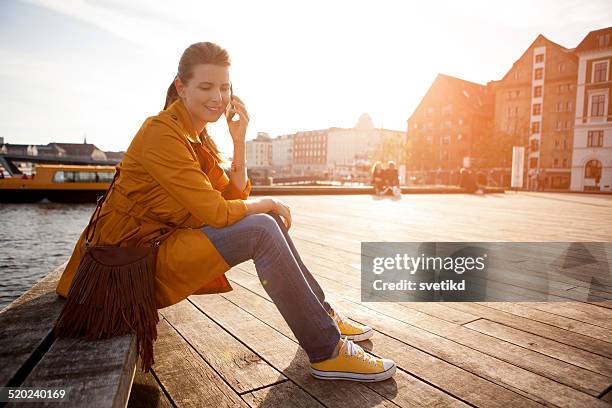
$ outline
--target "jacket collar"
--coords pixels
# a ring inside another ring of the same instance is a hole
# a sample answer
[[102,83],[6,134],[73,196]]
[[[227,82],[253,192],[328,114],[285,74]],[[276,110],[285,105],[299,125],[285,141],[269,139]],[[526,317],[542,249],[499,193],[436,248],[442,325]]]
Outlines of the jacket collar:
[[188,140],[193,143],[201,144],[200,138],[198,134],[194,128],[190,117],[186,108],[182,100],[179,98],[168,107],[165,111],[169,114],[171,119],[175,121],[179,122],[180,126],[186,131],[185,135]]

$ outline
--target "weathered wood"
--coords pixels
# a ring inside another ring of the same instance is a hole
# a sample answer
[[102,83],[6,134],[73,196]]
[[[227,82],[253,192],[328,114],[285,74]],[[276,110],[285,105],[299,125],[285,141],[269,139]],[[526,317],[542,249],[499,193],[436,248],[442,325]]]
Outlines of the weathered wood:
[[[462,326],[488,335],[555,358],[603,375],[612,378],[612,359],[600,356],[548,339],[513,328],[508,327],[485,319],[481,319]],[[605,377],[601,379],[605,385],[608,382]]]
[[309,360],[298,344],[220,296],[190,296],[191,301],[210,318],[225,328],[236,337],[240,338],[245,344],[287,377],[327,407],[366,406],[394,406],[391,402],[362,384],[342,381],[324,381],[313,378],[309,372]]
[[[481,378],[418,349],[409,344],[402,343],[382,333],[377,333],[371,342],[360,343],[376,354],[392,358],[401,369],[416,377],[416,379],[400,370],[394,377],[397,387],[389,385],[366,384],[371,388],[391,399],[396,404],[434,406],[462,405],[462,400],[478,406],[501,407],[516,405],[521,406],[536,406],[536,403],[504,388]],[[230,273],[230,278],[234,284],[234,291],[221,295],[290,338],[295,338],[287,325],[257,281],[247,274],[234,268]],[[397,389],[410,390],[410,392],[398,393]],[[247,284],[248,289],[241,286]]]
[[255,389],[265,387],[286,380],[285,376],[276,370],[232,336],[221,327],[207,317],[188,301],[184,301],[160,311],[166,320],[239,395]]
[[[516,364],[505,345],[499,345],[488,350],[491,354],[520,366],[555,379],[562,378],[560,381],[594,395],[598,395],[601,390],[606,387],[608,382],[605,377],[593,375],[593,373],[585,372],[584,376],[567,374],[567,370],[577,370],[572,365],[565,365],[553,359],[547,363],[542,361],[542,355],[535,353],[525,353],[522,349],[514,347],[514,358],[520,360],[523,364]],[[409,313],[404,309],[399,309],[400,306],[411,309],[418,305],[425,309],[434,303],[424,303],[412,302],[406,303],[373,304],[372,308],[394,316],[396,312],[402,316],[401,320],[429,330],[425,322],[429,322],[434,325],[433,332],[443,335],[447,333],[444,323],[431,319],[420,313]],[[575,364],[576,362],[571,359],[572,355],[582,355],[581,363],[576,365],[592,370],[595,365],[605,365],[598,370],[593,370],[603,375],[609,375],[609,366],[611,361],[607,358],[584,352],[573,347],[564,346],[568,354],[568,360],[559,357],[558,349],[564,347],[560,344],[542,339],[548,346],[553,357]],[[332,281],[325,280],[324,285],[330,288],[332,294],[341,294],[354,301],[358,301],[359,293],[356,289],[351,290],[348,286]],[[479,336],[470,336],[479,350],[492,345],[490,339],[483,337],[485,343],[479,342]],[[612,346],[612,344],[599,342],[599,351],[605,351],[612,348],[601,347],[601,344]],[[328,277],[319,268],[319,276]],[[589,342],[586,340],[582,343],[593,345],[596,341]],[[551,371],[545,368],[552,363]],[[461,329],[446,325],[456,331]],[[579,336],[570,336],[574,339]],[[535,351],[542,353],[541,349]]]
[[[464,327],[433,318],[409,319],[411,326],[405,324],[405,316],[410,312],[393,303],[374,303],[362,305],[337,297],[333,297],[334,304],[345,306],[341,309],[352,317],[354,313],[361,318],[356,319],[375,328],[379,327],[382,332],[493,382],[541,402],[548,401],[562,394],[564,400],[573,400],[577,403],[584,403],[593,398],[572,388],[587,392],[594,396],[598,395],[608,384],[607,378],[580,368],[490,337],[474,333]],[[342,293],[342,288],[333,287],[332,294],[337,295]],[[564,382],[570,386],[561,385],[555,381]],[[251,277],[253,288],[256,277]],[[240,265],[240,270],[249,267]],[[553,377],[556,381],[548,380]]]
[[[151,372],[145,374],[142,370],[136,369],[134,378],[128,403],[128,408],[148,408],[152,407],[165,408],[172,408],[172,404],[165,394],[163,390]],[[136,366],[139,367],[142,365],[140,358]]]
[[547,325],[552,326],[551,331],[556,327],[569,331],[579,333],[585,336],[589,336],[605,342],[612,342],[612,330],[605,329],[591,324],[575,320],[569,318],[526,306],[529,303],[486,302],[480,304],[489,308],[496,309],[502,311],[531,320],[543,323]]
[[16,386],[21,382],[52,343],[51,331],[64,303],[54,292],[65,263],[57,268],[20,297],[0,312],[0,385],[5,386]]
[[[124,407],[128,399],[137,359],[135,335],[126,335],[105,340],[89,341],[81,339],[63,338],[57,339],[32,372],[21,386],[26,387],[65,388],[67,395],[61,405],[75,407],[86,406],[109,407]],[[44,406],[57,406],[57,402],[40,403]]]
[[[612,343],[600,340],[596,338],[570,331],[569,327],[565,329],[541,323],[540,321],[534,320],[507,312],[497,308],[501,302],[489,302],[480,304],[471,302],[457,302],[452,304],[453,307],[478,315],[483,318],[500,323],[506,326],[514,328],[546,338],[596,354],[611,358],[612,356]],[[612,340],[612,331],[609,336],[604,338]],[[519,306],[519,304],[504,304],[506,305]],[[545,311],[539,313],[548,314]],[[590,326],[591,329],[596,327]]]
[[276,408],[280,407],[295,408],[323,408],[324,406],[311,396],[305,392],[293,383],[289,381],[284,382],[267,387],[254,391],[242,395],[243,399],[248,403],[250,407],[257,408]]
[[181,407],[200,407],[204,406],[217,407],[231,406],[236,407],[247,407],[247,405],[179,334],[170,325],[166,320],[161,320],[158,326],[158,339],[154,345],[155,359],[154,372],[160,383],[175,404]]

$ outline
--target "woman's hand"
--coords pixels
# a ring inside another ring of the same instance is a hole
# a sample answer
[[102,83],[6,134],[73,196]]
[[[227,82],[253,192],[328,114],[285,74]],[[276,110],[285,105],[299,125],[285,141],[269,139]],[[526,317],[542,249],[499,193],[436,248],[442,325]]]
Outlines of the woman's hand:
[[230,105],[228,111],[228,118],[233,116],[231,115],[235,113],[239,115],[239,120],[235,121],[227,120],[229,131],[234,143],[244,143],[245,141],[247,127],[249,122],[250,118],[247,111],[243,101],[235,95],[233,95],[233,99],[230,101]]
[[280,216],[283,220],[288,231],[290,229],[292,220],[291,216],[290,207],[280,200],[276,198],[272,197],[271,199],[274,205],[272,211]]
[[280,216],[288,230],[291,226],[291,221],[292,223],[290,208],[285,203],[278,199],[273,197],[265,197],[243,200],[247,207],[247,215],[255,214],[272,212]]

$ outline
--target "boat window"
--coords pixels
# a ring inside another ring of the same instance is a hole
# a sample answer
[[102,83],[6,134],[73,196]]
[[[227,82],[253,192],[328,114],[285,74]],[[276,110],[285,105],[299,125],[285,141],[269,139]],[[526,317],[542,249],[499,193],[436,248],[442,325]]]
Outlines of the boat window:
[[65,180],[64,171],[58,171],[54,173],[53,182],[56,183],[61,183],[65,182]]
[[110,172],[98,172],[97,174],[99,183],[100,182],[108,182],[112,181],[113,177],[114,177],[114,173]]
[[114,173],[110,172],[77,171],[55,171],[53,178],[53,183],[75,183],[105,182],[109,182],[114,178]]
[[96,182],[96,173],[94,172],[75,172],[76,176],[75,178],[75,182],[85,183],[90,182]]

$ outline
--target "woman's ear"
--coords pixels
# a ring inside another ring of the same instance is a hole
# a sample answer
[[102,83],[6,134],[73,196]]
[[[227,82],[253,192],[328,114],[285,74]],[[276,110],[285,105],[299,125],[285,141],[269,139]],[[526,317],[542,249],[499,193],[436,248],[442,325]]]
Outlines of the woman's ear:
[[184,98],[184,86],[181,80],[177,77],[174,81],[174,84],[178,95],[182,98]]

